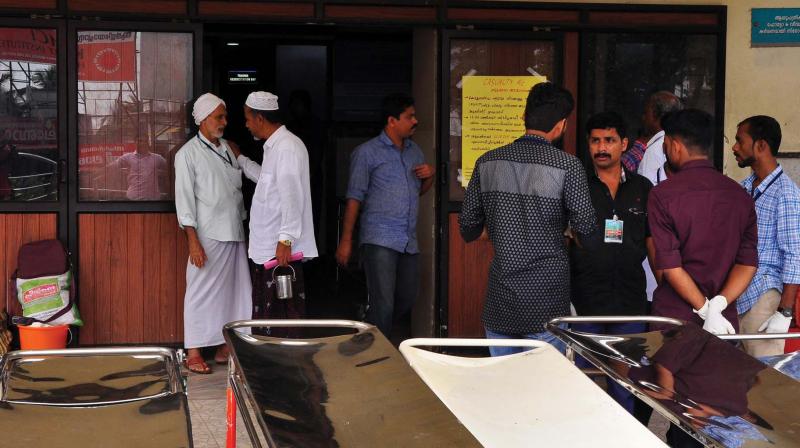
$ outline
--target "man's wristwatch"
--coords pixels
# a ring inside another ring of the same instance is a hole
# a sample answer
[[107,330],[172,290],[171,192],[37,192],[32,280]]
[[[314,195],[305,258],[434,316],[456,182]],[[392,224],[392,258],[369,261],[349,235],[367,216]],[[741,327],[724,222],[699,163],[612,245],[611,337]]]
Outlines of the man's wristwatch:
[[794,316],[794,309],[790,307],[785,308],[783,307],[779,307],[778,306],[777,311],[785,317],[790,318]]
[[279,240],[279,243],[289,247],[293,246],[292,245],[292,241],[290,240]]

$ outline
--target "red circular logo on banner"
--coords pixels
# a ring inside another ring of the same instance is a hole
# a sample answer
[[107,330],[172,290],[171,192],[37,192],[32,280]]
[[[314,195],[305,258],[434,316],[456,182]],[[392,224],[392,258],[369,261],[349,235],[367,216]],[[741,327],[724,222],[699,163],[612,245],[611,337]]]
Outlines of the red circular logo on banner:
[[119,71],[122,61],[121,56],[117,50],[113,48],[104,48],[96,53],[93,61],[96,68],[99,71],[106,74],[111,74]]

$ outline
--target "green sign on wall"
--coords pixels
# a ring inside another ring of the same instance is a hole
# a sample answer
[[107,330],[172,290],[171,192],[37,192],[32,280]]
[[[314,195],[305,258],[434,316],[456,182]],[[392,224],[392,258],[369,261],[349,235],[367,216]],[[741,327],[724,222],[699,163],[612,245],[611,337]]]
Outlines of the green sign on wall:
[[800,45],[800,8],[753,8],[751,16],[751,44],[754,46],[795,46]]

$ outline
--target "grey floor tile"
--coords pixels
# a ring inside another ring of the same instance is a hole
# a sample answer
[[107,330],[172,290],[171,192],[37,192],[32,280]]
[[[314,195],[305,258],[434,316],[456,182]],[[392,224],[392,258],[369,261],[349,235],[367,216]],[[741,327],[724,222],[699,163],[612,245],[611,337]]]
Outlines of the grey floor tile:
[[[213,365],[215,371],[209,375],[189,374],[187,390],[188,389],[189,407],[192,423],[193,437],[196,448],[225,448],[227,433],[226,394],[227,384],[227,366]],[[236,429],[237,443],[237,448],[252,448],[251,444],[241,417],[237,409],[237,425]]]

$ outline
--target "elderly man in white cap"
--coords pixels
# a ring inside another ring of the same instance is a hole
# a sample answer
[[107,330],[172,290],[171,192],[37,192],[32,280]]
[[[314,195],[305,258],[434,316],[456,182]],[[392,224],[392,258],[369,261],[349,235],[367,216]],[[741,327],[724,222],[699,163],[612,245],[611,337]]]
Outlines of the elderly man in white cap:
[[[257,308],[264,311],[264,318],[299,318],[305,316],[305,297],[302,265],[298,260],[292,261],[292,254],[302,253],[305,261],[318,255],[315,241],[313,225],[308,152],[302,141],[282,125],[278,105],[278,97],[270,93],[258,91],[248,95],[244,108],[247,127],[256,140],[265,140],[262,166],[237,152],[237,160],[246,176],[257,184],[250,211],[250,225],[249,256],[255,264],[253,271],[254,301]],[[265,271],[263,264],[274,258],[279,266],[291,266],[295,273],[296,279],[293,286],[293,298],[286,300],[275,300],[275,289],[272,285],[272,273]]]
[[200,130],[175,155],[175,198],[178,221],[187,235],[190,256],[187,266],[187,284],[184,302],[184,343],[187,350],[187,368],[196,373],[210,373],[211,369],[202,356],[200,348],[218,346],[214,359],[218,363],[226,363],[228,354],[222,333],[222,327],[226,322],[252,318],[252,288],[247,259],[243,221],[246,217],[241,188],[242,184],[241,169],[231,149],[235,144],[222,138],[227,122],[226,104],[222,100],[209,92],[196,99],[193,110],[193,117]]

